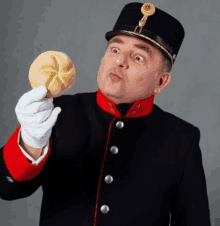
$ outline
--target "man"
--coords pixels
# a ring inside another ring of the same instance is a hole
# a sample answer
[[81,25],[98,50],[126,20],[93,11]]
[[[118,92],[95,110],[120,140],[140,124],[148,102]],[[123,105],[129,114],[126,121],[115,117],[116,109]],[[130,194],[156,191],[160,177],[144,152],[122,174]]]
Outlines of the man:
[[1,151],[0,165],[1,169],[0,180],[0,195],[2,199],[13,200],[29,196],[41,185],[43,189],[43,198],[40,219],[40,226],[57,225],[110,226],[127,225],[149,225],[168,226],[171,214],[171,225],[180,226],[202,225],[210,226],[210,214],[205,176],[202,161],[201,151],[199,147],[200,133],[199,129],[191,124],[161,109],[153,103],[155,96],[171,81],[170,70],[175,60],[184,36],[183,26],[175,19],[168,14],[150,4],[130,3],[124,7],[112,31],[106,34],[109,45],[101,63],[98,73],[98,91],[93,93],[86,93],[62,96],[53,100],[55,109],[53,109],[52,100],[45,98],[47,91],[43,86],[32,90],[21,97],[16,107],[16,112],[18,119],[21,124],[12,135]]

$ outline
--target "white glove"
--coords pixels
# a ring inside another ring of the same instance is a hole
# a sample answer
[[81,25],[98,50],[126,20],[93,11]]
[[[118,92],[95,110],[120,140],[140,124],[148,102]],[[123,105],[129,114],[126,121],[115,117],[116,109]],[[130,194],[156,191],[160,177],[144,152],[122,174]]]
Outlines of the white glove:
[[53,98],[45,98],[46,94],[47,94],[47,90],[44,86],[40,86],[22,95],[18,102],[16,106],[15,111],[17,118],[21,125],[21,136],[24,142],[29,146],[35,148],[40,148],[44,147],[47,143],[51,134],[52,128],[55,124],[59,113],[61,112],[61,108],[59,107],[54,108],[53,102]]

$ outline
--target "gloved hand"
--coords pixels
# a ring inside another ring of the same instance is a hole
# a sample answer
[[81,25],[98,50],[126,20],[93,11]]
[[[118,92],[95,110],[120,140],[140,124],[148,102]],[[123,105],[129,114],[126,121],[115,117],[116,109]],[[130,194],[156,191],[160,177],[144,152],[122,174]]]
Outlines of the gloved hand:
[[21,125],[21,136],[24,142],[29,146],[35,148],[40,148],[44,147],[47,143],[52,132],[52,128],[55,124],[59,113],[61,112],[61,108],[59,107],[54,108],[53,102],[53,98],[45,98],[46,94],[47,94],[47,90],[44,86],[40,86],[22,95],[18,102],[16,106],[15,111],[17,118]]

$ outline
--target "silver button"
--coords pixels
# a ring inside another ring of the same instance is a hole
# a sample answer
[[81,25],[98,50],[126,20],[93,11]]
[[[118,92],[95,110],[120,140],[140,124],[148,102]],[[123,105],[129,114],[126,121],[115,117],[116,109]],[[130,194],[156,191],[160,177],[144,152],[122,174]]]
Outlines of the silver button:
[[135,107],[138,108],[140,107],[140,104],[139,104]]
[[12,178],[7,176],[6,178],[9,182],[13,183],[14,182]]
[[105,180],[106,183],[109,184],[113,182],[113,177],[109,175],[107,175],[104,180]]
[[107,205],[103,205],[100,209],[102,213],[106,214],[107,213],[109,212],[109,207]]
[[112,103],[108,102],[108,104],[111,108],[112,107]]
[[136,114],[136,111],[133,111],[132,114]]
[[116,124],[116,127],[120,129],[124,127],[124,123],[122,121],[118,121]]
[[116,146],[112,146],[110,149],[110,150],[112,153],[113,154],[117,154],[118,152],[118,148]]

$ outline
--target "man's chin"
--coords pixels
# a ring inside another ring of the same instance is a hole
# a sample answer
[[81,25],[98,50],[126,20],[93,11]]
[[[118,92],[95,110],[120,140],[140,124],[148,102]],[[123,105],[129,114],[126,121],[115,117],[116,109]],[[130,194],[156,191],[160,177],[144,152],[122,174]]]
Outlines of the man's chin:
[[109,90],[103,90],[103,92],[102,90],[103,94],[107,96],[108,98],[114,100],[112,101],[117,101],[118,99],[118,101],[122,99],[123,97],[123,95],[121,93]]
[[122,98],[122,95],[116,93],[108,92],[107,91],[106,95],[113,98],[120,99]]

